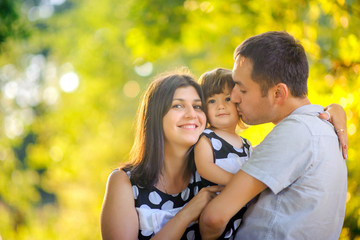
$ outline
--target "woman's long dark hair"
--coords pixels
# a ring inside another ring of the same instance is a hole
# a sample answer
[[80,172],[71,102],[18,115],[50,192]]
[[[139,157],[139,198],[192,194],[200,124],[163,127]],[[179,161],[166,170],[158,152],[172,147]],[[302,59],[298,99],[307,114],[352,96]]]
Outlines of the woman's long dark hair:
[[[179,72],[166,73],[158,76],[148,87],[143,96],[137,112],[137,122],[135,139],[130,154],[130,162],[124,166],[124,170],[131,173],[130,177],[131,181],[142,187],[150,188],[156,184],[164,163],[164,143],[163,120],[164,115],[168,112],[171,106],[176,89],[181,87],[194,86],[202,101],[202,106],[205,106],[202,92],[200,87],[189,72]],[[184,178],[195,169],[193,158],[188,156],[188,161],[187,170],[184,174]]]

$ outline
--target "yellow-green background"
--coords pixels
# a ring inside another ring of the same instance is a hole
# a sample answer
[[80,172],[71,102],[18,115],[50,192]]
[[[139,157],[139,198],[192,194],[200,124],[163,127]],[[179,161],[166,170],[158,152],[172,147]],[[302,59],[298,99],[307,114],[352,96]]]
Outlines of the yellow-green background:
[[[177,0],[25,0],[1,0],[0,5],[0,213],[0,239],[100,239],[99,217],[107,176],[119,163],[128,159],[128,153],[133,140],[134,122],[139,97],[153,76],[161,72],[183,66],[188,66],[197,78],[205,71],[218,67],[232,68],[233,61],[232,54],[236,46],[249,36],[272,30],[285,30],[300,40],[307,52],[310,65],[309,94],[311,102],[325,106],[331,103],[339,103],[345,108],[348,119],[349,142],[348,167],[349,173],[347,211],[341,239],[360,239],[359,152],[360,48],[360,2],[356,0],[310,0],[306,1],[234,0],[221,1]],[[250,140],[254,145],[258,144],[269,131],[273,125],[251,126],[241,134]],[[79,78],[79,86],[72,92],[64,92],[59,84],[65,73],[74,72]]]

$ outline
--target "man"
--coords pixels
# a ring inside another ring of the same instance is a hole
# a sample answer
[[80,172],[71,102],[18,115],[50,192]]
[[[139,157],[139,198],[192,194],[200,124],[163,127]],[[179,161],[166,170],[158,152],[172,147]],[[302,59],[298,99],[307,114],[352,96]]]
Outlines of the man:
[[237,104],[239,114],[244,122],[251,125],[269,122],[276,124],[273,130],[255,149],[251,157],[220,194],[206,206],[200,218],[200,229],[204,239],[216,239],[222,232],[230,218],[247,203],[257,195],[256,202],[248,208],[235,239],[338,239],[341,231],[345,212],[347,185],[347,172],[336,134],[331,124],[317,117],[323,108],[317,105],[311,105],[307,97],[308,64],[303,47],[291,36],[284,32],[268,32],[246,39],[235,51],[235,62],[233,72],[235,86],[231,94],[231,100]]

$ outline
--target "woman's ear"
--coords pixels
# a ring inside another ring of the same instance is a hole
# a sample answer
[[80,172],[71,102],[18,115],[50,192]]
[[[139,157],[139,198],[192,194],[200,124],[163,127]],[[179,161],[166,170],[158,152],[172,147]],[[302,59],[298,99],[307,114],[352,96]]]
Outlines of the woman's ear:
[[287,97],[288,97],[289,93],[289,89],[287,85],[283,83],[279,83],[275,86],[274,91],[274,102],[278,104],[282,104]]

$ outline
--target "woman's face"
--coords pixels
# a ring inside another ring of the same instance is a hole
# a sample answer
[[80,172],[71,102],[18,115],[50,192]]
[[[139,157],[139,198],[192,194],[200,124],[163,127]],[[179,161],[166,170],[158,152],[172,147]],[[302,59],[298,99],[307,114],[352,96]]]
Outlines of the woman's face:
[[168,145],[177,145],[177,147],[182,147],[189,148],[196,143],[200,135],[203,131],[205,127],[206,122],[206,118],[203,108],[201,100],[197,92],[193,86],[188,86],[186,87],[180,87],[175,91],[170,109],[163,118],[163,126],[165,142],[165,147]]

